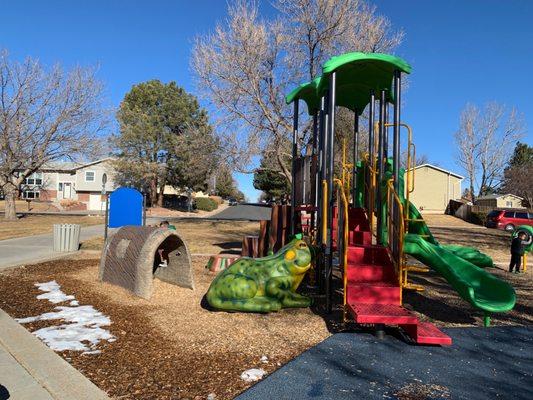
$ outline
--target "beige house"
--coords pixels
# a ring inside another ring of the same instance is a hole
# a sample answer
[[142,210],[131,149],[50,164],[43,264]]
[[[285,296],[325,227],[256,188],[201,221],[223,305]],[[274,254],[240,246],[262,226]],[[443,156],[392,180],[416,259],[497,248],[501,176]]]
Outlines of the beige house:
[[59,162],[46,164],[36,172],[26,178],[20,188],[20,192],[21,198],[31,200],[52,201],[73,200],[81,203],[82,208],[89,210],[104,210],[105,198],[102,194],[102,178],[104,173],[107,175],[106,192],[112,192],[116,186],[113,180],[114,170],[111,164],[111,158],[106,158],[97,161],[81,164],[69,162]]
[[[460,199],[462,193],[461,184],[464,177],[436,166],[429,164],[423,164],[414,168],[415,179],[414,182],[414,191],[409,194],[409,200],[419,209],[421,213],[444,213],[450,200]],[[405,181],[407,185],[407,176],[405,176]],[[405,174],[414,172],[410,170]]]
[[523,198],[512,194],[491,194],[493,195],[482,196],[477,198],[474,205],[483,206],[497,208],[527,208],[522,206],[522,202]]

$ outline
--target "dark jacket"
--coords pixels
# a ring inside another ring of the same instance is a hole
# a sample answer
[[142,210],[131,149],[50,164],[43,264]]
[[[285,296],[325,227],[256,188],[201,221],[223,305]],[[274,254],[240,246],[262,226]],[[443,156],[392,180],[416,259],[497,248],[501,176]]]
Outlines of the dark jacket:
[[514,237],[511,244],[511,254],[525,255],[524,254],[525,250],[525,246],[522,241],[519,237]]

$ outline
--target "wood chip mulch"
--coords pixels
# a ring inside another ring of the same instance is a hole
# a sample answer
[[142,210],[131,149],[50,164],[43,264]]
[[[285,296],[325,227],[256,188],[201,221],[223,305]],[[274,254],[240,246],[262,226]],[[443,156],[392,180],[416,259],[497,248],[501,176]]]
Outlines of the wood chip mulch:
[[[307,309],[287,310],[268,315],[213,312],[202,307],[202,298],[213,276],[203,268],[208,258],[194,257],[193,261],[196,281],[196,291],[189,291],[156,280],[154,294],[150,301],[135,298],[124,290],[97,281],[98,260],[59,260],[16,269],[0,274],[0,307],[17,319],[52,311],[55,306],[47,301],[35,299],[40,292],[33,284],[37,282],[58,281],[64,293],[74,295],[81,305],[90,304],[111,318],[111,333],[117,337],[116,342],[100,344],[101,353],[84,355],[73,351],[66,351],[59,354],[112,397],[118,399],[204,399],[212,393],[219,399],[231,399],[251,385],[240,379],[241,372],[251,368],[262,368],[270,373],[307,349],[327,338],[330,334],[323,319]],[[52,325],[58,321],[41,321],[23,325],[30,331]],[[261,362],[261,356],[267,356],[268,362]]]

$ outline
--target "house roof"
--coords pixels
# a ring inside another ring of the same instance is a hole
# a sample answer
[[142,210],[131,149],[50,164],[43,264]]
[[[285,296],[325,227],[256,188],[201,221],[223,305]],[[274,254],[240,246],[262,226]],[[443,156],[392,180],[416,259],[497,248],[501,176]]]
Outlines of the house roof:
[[521,200],[523,200],[523,198],[519,196],[513,194],[507,193],[509,194],[492,194],[478,197],[477,200],[496,199],[503,197],[511,196]]
[[63,161],[55,162],[50,162],[43,165],[39,170],[42,171],[60,171],[71,172],[81,168],[101,163],[102,162],[107,161],[112,159],[111,157],[107,157],[102,159],[86,163],[68,162],[61,162]]
[[431,168],[435,170],[437,170],[446,174],[448,174],[458,178],[462,180],[464,179],[464,177],[455,173],[436,166],[428,163],[427,163],[416,166],[414,169],[416,169],[415,170],[420,168],[425,167]]

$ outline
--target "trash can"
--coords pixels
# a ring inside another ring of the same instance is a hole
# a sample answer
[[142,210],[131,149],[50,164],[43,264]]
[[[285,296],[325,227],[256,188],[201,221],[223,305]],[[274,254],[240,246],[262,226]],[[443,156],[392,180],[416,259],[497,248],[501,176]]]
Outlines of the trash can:
[[80,232],[81,226],[77,224],[54,224],[53,228],[54,236],[53,250],[56,252],[68,252],[77,251],[79,248]]

